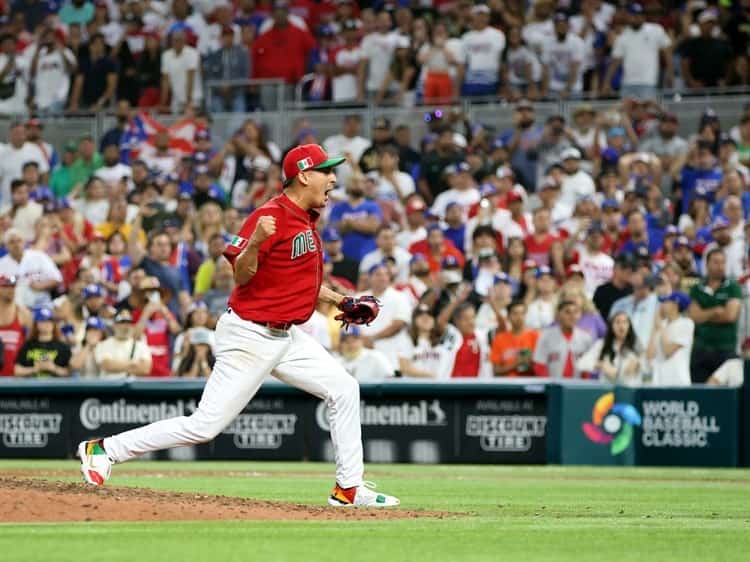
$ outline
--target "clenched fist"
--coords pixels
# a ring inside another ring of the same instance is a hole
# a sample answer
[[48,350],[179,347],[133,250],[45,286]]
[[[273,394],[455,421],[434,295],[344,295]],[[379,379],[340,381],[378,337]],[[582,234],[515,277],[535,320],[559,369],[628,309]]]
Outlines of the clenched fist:
[[254,243],[259,244],[274,235],[276,231],[276,222],[275,217],[266,215],[268,216],[261,216],[258,221],[255,229],[252,235],[251,239]]

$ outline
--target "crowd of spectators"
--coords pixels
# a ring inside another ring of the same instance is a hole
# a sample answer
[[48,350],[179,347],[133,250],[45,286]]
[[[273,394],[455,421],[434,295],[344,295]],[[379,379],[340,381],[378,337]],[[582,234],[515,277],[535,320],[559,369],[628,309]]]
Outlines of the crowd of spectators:
[[[303,327],[337,355],[353,375],[364,380],[397,376],[442,379],[534,376],[612,381],[628,385],[738,384],[742,377],[741,357],[750,350],[750,308],[743,295],[750,276],[750,106],[738,123],[722,123],[714,111],[706,108],[697,131],[681,136],[678,117],[649,102],[628,99],[600,112],[583,103],[574,109],[570,123],[560,114],[538,121],[533,103],[519,100],[507,129],[496,122],[497,133],[453,109],[428,113],[429,131],[422,139],[412,139],[410,128],[377,117],[368,135],[356,113],[343,117],[340,133],[321,139],[307,119],[297,123],[296,143],[316,142],[347,159],[337,170],[338,186],[319,225],[325,253],[325,282],[343,294],[373,293],[384,305],[373,324],[343,332],[333,318],[337,312],[323,305]],[[139,158],[126,159],[117,138],[137,116],[126,101],[119,103],[117,125],[103,135],[99,147],[90,136],[66,143],[61,154],[44,139],[44,121],[36,118],[14,123],[0,152],[0,335],[3,351],[2,375],[106,377],[149,376],[206,377],[213,363],[213,327],[234,285],[233,270],[221,253],[248,213],[283,190],[279,163],[284,153],[251,118],[225,143],[214,142],[207,114],[197,115],[191,154],[171,150],[169,129],[161,129],[138,147]]]
[[[426,113],[427,134],[417,140],[407,124],[393,124],[383,112],[366,132],[355,112],[342,118],[341,132],[323,139],[307,119],[295,124],[294,144],[319,143],[330,153],[345,155],[332,202],[319,223],[326,257],[325,282],[343,294],[372,293],[383,302],[381,315],[371,325],[343,332],[333,318],[337,312],[322,305],[303,328],[339,357],[352,375],[363,380],[395,376],[443,379],[531,376],[612,381],[627,385],[739,384],[742,380],[741,357],[750,353],[750,307],[744,296],[750,273],[750,104],[737,122],[724,122],[707,107],[696,131],[681,130],[679,118],[647,98],[651,84],[624,81],[628,96],[602,111],[582,102],[570,114],[538,118],[533,101],[523,98],[514,104],[512,123],[480,123],[451,107]],[[248,213],[282,191],[280,162],[285,152],[256,121],[248,118],[229,140],[212,136],[210,112],[190,107],[185,114],[195,132],[182,151],[174,150],[170,129],[159,128],[150,136],[132,136],[140,117],[134,108],[145,94],[139,89],[137,99],[117,96],[116,125],[99,139],[85,136],[56,147],[45,140],[45,111],[13,124],[0,151],[0,334],[3,376],[160,377],[207,377],[213,364],[213,328],[235,283],[231,267],[221,253]],[[172,44],[186,41],[181,51],[152,59],[189,70],[188,43],[196,38],[181,24],[172,30],[171,17],[197,26],[199,10],[177,0],[158,18],[152,12],[161,2],[106,3],[106,11],[79,1],[62,7],[60,20],[92,11],[109,26],[115,9],[139,10],[141,23],[170,31]],[[182,80],[184,98],[156,89],[150,97],[179,111],[198,103],[201,81],[188,72]],[[231,24],[247,39],[232,10],[220,5],[227,26],[211,27],[228,51],[216,58],[208,46],[205,60],[242,66],[225,30]],[[102,63],[91,67],[103,86],[118,91],[128,71]],[[432,28],[451,37],[451,26],[487,17],[487,8],[467,6],[464,16]],[[330,13],[347,15],[339,31],[354,47],[360,28],[350,25],[352,4],[342,2]],[[49,21],[44,2],[15,2],[29,23]],[[248,16],[251,28],[273,34],[282,9],[275,9],[271,20]],[[426,49],[423,65],[456,63],[461,57]],[[87,53],[108,52],[109,42],[93,33],[86,45]],[[464,95],[476,94],[481,74],[463,73]],[[75,77],[70,100],[87,98],[86,78]],[[381,10],[375,18],[384,34],[392,12]],[[615,44],[625,76],[632,62]],[[242,1],[241,8],[250,15],[265,5]],[[226,94],[227,107],[238,109],[244,99]],[[160,49],[159,34],[145,36],[145,44]],[[597,13],[610,4],[582,2]],[[537,14],[539,33],[545,36],[545,18]],[[490,21],[500,4],[489,2]],[[297,22],[291,3],[284,15]],[[362,26],[370,8],[359,11]],[[436,91],[445,84],[430,78]]]
[[[444,103],[459,96],[519,99],[623,95],[651,99],[660,87],[688,90],[750,85],[750,0],[628,3],[598,0],[562,1],[489,0],[486,4],[463,0],[353,2],[345,0],[232,0],[64,0],[4,0],[0,2],[0,114],[70,110],[97,111],[123,99],[135,106],[178,112],[203,106],[212,111],[242,111],[252,108],[277,108],[279,93],[290,99],[302,80],[305,99],[318,102],[395,104]],[[247,79],[280,80],[282,87],[259,83],[247,86]]]

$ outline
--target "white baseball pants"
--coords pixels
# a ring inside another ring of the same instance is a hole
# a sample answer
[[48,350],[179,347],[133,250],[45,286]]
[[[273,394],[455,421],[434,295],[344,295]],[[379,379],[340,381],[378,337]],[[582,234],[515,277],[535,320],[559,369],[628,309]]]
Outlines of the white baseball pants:
[[295,326],[283,335],[277,335],[263,326],[241,319],[235,312],[226,312],[220,318],[216,327],[216,362],[212,373],[206,383],[198,408],[193,414],[160,421],[104,439],[104,447],[109,457],[116,463],[124,462],[148,452],[210,441],[229,425],[256,393],[265,377],[272,372],[276,378],[326,401],[328,406],[330,429],[336,464],[336,477],[339,485],[346,488],[361,485],[363,476],[363,456],[361,436],[359,384],[319,343]]

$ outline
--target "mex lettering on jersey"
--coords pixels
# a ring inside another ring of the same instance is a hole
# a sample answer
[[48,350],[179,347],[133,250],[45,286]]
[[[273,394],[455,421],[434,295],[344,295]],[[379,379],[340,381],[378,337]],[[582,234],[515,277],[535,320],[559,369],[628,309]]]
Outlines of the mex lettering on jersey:
[[307,231],[298,233],[292,240],[292,250],[291,259],[296,259],[310,252],[314,252],[317,250],[312,230],[308,229]]

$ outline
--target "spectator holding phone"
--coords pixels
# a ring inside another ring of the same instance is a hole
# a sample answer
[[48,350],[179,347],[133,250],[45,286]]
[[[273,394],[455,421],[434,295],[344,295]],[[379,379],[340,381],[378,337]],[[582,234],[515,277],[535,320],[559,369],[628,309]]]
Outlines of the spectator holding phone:
[[540,334],[535,330],[525,329],[525,320],[527,312],[526,304],[519,300],[515,300],[507,307],[507,316],[509,323],[509,329],[498,332],[493,339],[490,354],[490,360],[493,364],[493,369],[495,376],[534,376],[532,357]]
[[184,355],[178,366],[176,375],[185,378],[209,378],[215,362],[215,357],[212,350],[212,341],[214,333],[206,328],[201,327],[192,329],[189,333],[189,341]]
[[64,377],[69,376],[69,367],[71,356],[70,346],[63,342],[54,319],[52,309],[44,307],[36,310],[33,316],[34,322],[29,338],[24,344],[17,355],[14,374],[18,377]]
[[95,353],[96,346],[106,337],[106,326],[101,318],[94,316],[87,318],[85,326],[85,333],[83,342],[74,348],[73,354],[70,363],[70,368],[75,375],[85,378],[92,378],[100,376],[101,372],[101,368],[96,360]]

